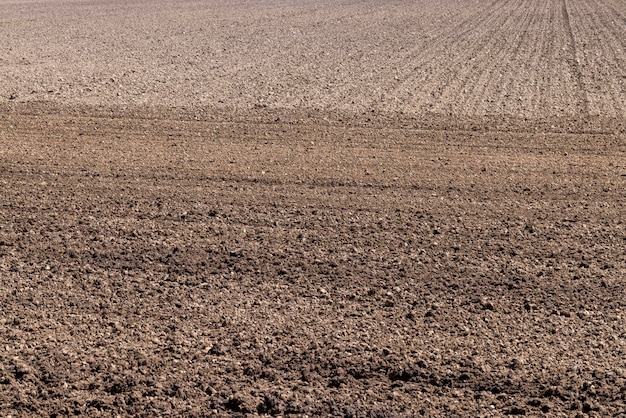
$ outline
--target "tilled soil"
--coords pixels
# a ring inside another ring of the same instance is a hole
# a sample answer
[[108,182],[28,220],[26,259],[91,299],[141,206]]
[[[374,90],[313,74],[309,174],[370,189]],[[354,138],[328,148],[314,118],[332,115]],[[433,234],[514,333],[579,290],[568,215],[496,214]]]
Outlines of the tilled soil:
[[507,132],[490,128],[486,121],[474,121],[482,130],[403,127],[359,126],[359,122],[305,124],[286,114],[282,121],[246,123],[232,120],[199,120],[170,114],[159,117],[89,116],[89,109],[80,109],[81,116],[39,105],[0,111],[2,201],[0,205],[0,273],[2,277],[0,339],[0,409],[5,416],[87,415],[196,416],[240,414],[366,416],[491,416],[525,414],[618,416],[626,411],[625,314],[626,235],[623,212],[626,196],[625,131],[598,133]]
[[71,105],[82,104],[124,107],[164,105],[191,108],[232,108],[245,110],[257,108],[343,110],[351,114],[375,111],[422,115],[430,113],[452,116],[516,115],[525,118],[597,116],[626,118],[626,3],[622,0],[270,0],[108,0],[104,1],[16,0],[0,2],[0,101],[53,101]]
[[249,415],[378,417],[405,416],[626,416],[626,76],[626,3],[620,0],[435,1],[317,0],[104,1],[19,0],[0,3],[0,416],[242,416]]

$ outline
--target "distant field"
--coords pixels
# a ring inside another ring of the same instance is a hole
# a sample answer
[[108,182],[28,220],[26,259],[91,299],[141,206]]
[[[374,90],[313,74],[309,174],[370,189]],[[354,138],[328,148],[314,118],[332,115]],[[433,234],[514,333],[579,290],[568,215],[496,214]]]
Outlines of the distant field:
[[253,1],[17,2],[0,2],[0,101],[52,100],[69,104],[157,105],[246,109],[262,106],[281,109],[312,108],[331,110],[397,112],[420,115],[432,113],[450,115],[586,116],[626,117],[626,4],[620,0],[577,0],[359,1]]
[[0,416],[335,416],[339,417],[472,416],[626,416],[626,395],[626,3],[620,0],[416,1],[0,1]]

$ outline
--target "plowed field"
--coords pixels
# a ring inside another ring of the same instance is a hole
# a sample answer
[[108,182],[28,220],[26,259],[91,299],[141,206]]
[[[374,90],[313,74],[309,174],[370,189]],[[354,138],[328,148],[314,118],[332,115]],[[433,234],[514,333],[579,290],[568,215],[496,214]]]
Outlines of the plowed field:
[[250,415],[379,417],[396,416],[626,416],[626,3],[617,0],[507,1],[352,1],[65,2],[0,2],[0,416],[215,416]]

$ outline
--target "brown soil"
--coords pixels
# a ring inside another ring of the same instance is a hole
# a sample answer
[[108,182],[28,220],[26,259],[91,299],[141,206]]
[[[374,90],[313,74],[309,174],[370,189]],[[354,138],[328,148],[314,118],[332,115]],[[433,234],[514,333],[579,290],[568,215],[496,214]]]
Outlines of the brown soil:
[[[411,2],[317,2],[99,3],[9,3],[0,5],[0,31],[4,49],[0,58],[0,405],[1,416],[228,416],[232,415],[379,416],[626,415],[626,141],[624,69],[624,3],[619,1],[463,2],[451,4],[425,0],[419,7]],[[35,48],[46,33],[50,45]]]

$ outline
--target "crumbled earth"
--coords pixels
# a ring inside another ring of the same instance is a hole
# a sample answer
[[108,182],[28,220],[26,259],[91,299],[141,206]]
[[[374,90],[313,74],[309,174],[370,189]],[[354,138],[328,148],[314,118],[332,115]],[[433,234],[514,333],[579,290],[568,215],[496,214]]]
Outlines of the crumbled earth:
[[2,200],[0,210],[1,331],[0,408],[6,415],[136,414],[201,416],[238,413],[357,416],[432,415],[575,414],[614,415],[624,411],[626,394],[625,255],[626,150],[624,134],[545,133],[347,126],[327,124],[218,122],[179,118],[78,116],[38,109],[0,112]]
[[626,97],[624,67],[625,2],[581,0],[504,2],[366,1],[168,2],[50,2],[0,4],[0,262],[0,416],[303,416],[382,417],[405,416],[626,416]]

